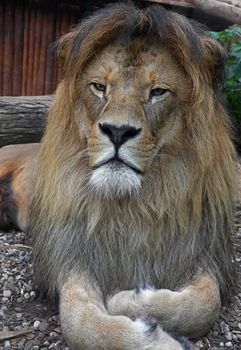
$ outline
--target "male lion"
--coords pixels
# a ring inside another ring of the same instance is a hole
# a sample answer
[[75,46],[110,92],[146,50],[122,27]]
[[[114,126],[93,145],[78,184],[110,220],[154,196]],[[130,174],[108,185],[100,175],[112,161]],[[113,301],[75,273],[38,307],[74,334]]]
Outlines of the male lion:
[[49,115],[47,128],[36,164],[28,230],[32,236],[35,271],[40,287],[52,298],[58,295],[62,330],[71,349],[97,350],[134,349],[188,349],[191,345],[182,338],[175,340],[167,332],[193,337],[205,334],[219,314],[221,297],[225,300],[234,283],[231,255],[230,230],[231,232],[235,153],[229,134],[228,120],[217,93],[218,83],[223,67],[224,53],[220,45],[206,34],[200,26],[175,13],[169,12],[156,5],[141,10],[124,3],[118,3],[96,12],[60,41],[59,53],[64,62],[65,76],[59,86]]

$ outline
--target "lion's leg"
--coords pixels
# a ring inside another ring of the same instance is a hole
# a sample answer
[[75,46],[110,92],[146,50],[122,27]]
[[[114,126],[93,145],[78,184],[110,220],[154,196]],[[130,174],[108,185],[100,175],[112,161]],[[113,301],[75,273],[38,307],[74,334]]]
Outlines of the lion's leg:
[[176,350],[191,349],[190,345],[187,341],[182,339],[182,342],[176,341],[158,326],[147,321],[136,320],[134,321],[125,316],[110,316],[107,311],[102,301],[101,294],[93,290],[87,283],[75,278],[70,278],[63,286],[60,293],[60,313],[62,329],[68,343],[72,350],[127,350],[142,350],[146,349],[151,350]]
[[110,314],[115,315],[125,315],[134,319],[144,314],[150,315],[158,320],[165,330],[172,331],[178,334],[193,337],[199,336],[204,334],[208,331],[215,320],[218,316],[220,309],[220,296],[218,284],[214,278],[209,274],[205,274],[196,279],[186,287],[179,291],[174,292],[166,289],[155,290],[151,289],[141,290],[139,293],[133,290],[120,292],[113,296],[108,302],[107,308]]

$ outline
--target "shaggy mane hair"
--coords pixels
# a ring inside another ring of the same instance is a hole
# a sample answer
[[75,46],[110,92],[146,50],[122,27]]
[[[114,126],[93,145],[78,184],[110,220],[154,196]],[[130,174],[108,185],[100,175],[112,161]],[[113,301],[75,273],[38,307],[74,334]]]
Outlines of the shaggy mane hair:
[[[29,229],[34,245],[33,255],[36,275],[42,290],[53,297],[72,270],[88,272],[92,280],[98,283],[104,296],[117,290],[141,287],[147,285],[174,290],[182,287],[201,270],[208,270],[215,275],[219,283],[222,296],[225,300],[234,283],[234,270],[231,260],[231,236],[233,216],[233,201],[235,170],[235,153],[230,137],[228,119],[217,93],[218,82],[221,76],[225,56],[222,48],[214,39],[210,38],[201,26],[159,6],[151,6],[141,10],[125,2],[110,5],[92,15],[59,41],[59,54],[63,60],[65,76],[57,90],[54,102],[49,114],[48,123],[37,164],[31,208]],[[81,78],[81,73],[94,55],[118,37],[124,35],[130,38],[147,34],[157,38],[170,51],[192,82],[192,101],[184,108],[183,119],[184,126],[182,138],[176,140],[169,148],[169,152],[154,159],[151,171],[143,179],[142,188],[138,195],[120,200],[116,198],[109,200],[98,195],[89,185],[90,169],[88,162],[86,139],[80,138],[79,127],[74,117],[74,108],[79,95],[78,82]]]

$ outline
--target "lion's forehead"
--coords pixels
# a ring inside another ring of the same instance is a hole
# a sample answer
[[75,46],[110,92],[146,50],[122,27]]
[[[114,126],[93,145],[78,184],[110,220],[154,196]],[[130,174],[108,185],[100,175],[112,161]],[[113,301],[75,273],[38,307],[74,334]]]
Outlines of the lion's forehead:
[[132,86],[135,82],[139,85],[143,86],[158,83],[166,83],[175,86],[177,82],[177,80],[184,77],[184,71],[176,62],[169,51],[159,42],[148,43],[145,39],[142,43],[139,39],[137,39],[130,42],[124,42],[120,40],[117,40],[104,48],[90,64],[86,71],[88,76],[90,74],[94,77],[103,79],[106,81],[119,83],[122,81],[127,81],[132,80]]

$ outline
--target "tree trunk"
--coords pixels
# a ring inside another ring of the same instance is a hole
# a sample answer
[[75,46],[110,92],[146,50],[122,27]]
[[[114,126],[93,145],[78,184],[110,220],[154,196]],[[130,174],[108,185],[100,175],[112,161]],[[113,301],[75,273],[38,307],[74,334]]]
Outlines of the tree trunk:
[[147,0],[150,1],[178,6],[189,7],[194,7],[199,8],[211,15],[221,17],[229,21],[237,24],[241,24],[241,0]]
[[45,96],[35,96],[13,97],[0,97],[0,147],[10,144],[28,143],[35,142],[39,142],[43,134],[44,129],[47,117],[48,110],[53,98],[51,95],[47,95]]

